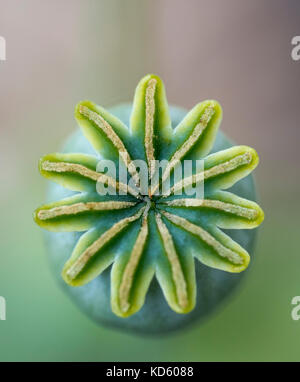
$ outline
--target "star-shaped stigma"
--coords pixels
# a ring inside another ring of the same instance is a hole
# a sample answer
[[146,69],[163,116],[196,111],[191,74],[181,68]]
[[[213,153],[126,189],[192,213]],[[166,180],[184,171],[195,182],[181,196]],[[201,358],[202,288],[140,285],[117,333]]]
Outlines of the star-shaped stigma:
[[[81,102],[76,107],[75,116],[85,136],[97,152],[98,156],[79,154],[50,154],[42,158],[39,166],[40,174],[77,193],[70,197],[38,208],[35,212],[35,220],[41,227],[53,231],[76,231],[83,232],[62,272],[63,279],[71,286],[82,286],[97,277],[112,264],[111,277],[111,303],[113,312],[122,317],[130,316],[142,308],[151,281],[155,275],[169,305],[177,313],[187,313],[194,308],[196,299],[196,287],[194,257],[206,266],[229,272],[242,272],[249,264],[249,254],[220,229],[244,229],[257,227],[263,221],[263,212],[256,203],[224,191],[249,174],[258,165],[258,155],[252,148],[245,146],[236,146],[210,155],[222,117],[221,106],[215,101],[205,101],[196,105],[176,127],[172,128],[163,82],[157,76],[148,75],[140,81],[136,90],[129,127],[104,109],[88,101]],[[112,160],[118,168],[119,156],[134,184],[131,188],[117,177],[96,170],[100,153],[101,158]],[[155,160],[168,160],[167,165],[160,174],[158,183],[150,184],[148,195],[140,193],[141,172],[135,164],[136,158],[147,162],[149,179],[152,180],[157,169]],[[186,160],[194,161],[203,159],[203,166],[200,171],[195,170],[181,182],[173,180],[175,170],[179,164]],[[186,193],[186,189],[204,183],[204,198]],[[95,190],[98,183],[118,190],[114,195],[101,195]],[[161,185],[169,178],[170,184],[167,194],[160,194]]]

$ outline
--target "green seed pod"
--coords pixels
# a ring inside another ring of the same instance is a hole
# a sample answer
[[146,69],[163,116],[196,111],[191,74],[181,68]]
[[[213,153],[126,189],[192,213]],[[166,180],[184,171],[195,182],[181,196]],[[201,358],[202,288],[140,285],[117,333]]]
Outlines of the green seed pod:
[[[148,75],[141,80],[136,90],[133,105],[124,104],[107,111],[89,101],[80,102],[75,109],[75,116],[81,129],[69,138],[62,153],[49,154],[41,159],[39,167],[42,175],[55,182],[49,186],[49,199],[54,201],[37,209],[34,216],[37,223],[46,230],[47,247],[55,274],[68,294],[83,311],[98,323],[143,333],[161,333],[178,329],[209,314],[231,293],[241,280],[241,272],[247,268],[253,250],[256,230],[251,230],[263,221],[263,212],[255,202],[255,188],[251,172],[258,164],[257,152],[248,146],[235,146],[218,130],[222,117],[221,106],[215,101],[205,101],[197,105],[188,113],[182,109],[168,106],[162,81],[157,76]],[[103,159],[112,161],[117,171],[123,166],[127,172],[125,182],[119,171],[112,173],[97,168]],[[183,173],[183,182],[175,178],[182,163],[191,163],[190,174]],[[142,181],[145,171],[149,186],[143,188]],[[98,190],[98,186],[111,191],[105,195]],[[197,187],[204,192],[201,197],[194,191]],[[146,167],[140,166],[136,160],[142,160]],[[166,161],[162,168],[159,161]]]

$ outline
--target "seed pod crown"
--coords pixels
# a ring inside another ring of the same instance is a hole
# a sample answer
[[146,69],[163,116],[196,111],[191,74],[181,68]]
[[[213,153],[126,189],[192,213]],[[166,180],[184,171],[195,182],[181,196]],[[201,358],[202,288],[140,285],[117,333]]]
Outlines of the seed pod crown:
[[[156,75],[147,75],[139,82],[135,94],[129,127],[101,107],[89,101],[80,102],[76,107],[75,116],[83,133],[95,150],[95,156],[77,153],[65,154],[54,153],[45,156],[40,160],[39,168],[42,175],[75,192],[71,197],[42,206],[35,211],[34,218],[41,227],[53,231],[77,231],[82,233],[69,259],[63,268],[62,276],[66,283],[78,288],[99,276],[111,264],[111,306],[114,313],[122,317],[128,317],[142,308],[151,280],[156,277],[169,306],[177,313],[188,313],[195,307],[196,287],[194,261],[199,261],[206,266],[229,272],[241,272],[247,268],[250,258],[246,250],[220,229],[249,229],[258,226],[263,220],[263,212],[257,204],[225,190],[249,174],[258,165],[258,156],[255,150],[247,146],[236,146],[209,155],[222,118],[221,106],[215,101],[209,100],[197,104],[178,125],[172,127],[163,83]],[[120,162],[126,169],[129,183],[124,182],[117,173],[113,175],[97,171],[97,166],[103,159],[112,161],[119,170]],[[149,185],[146,192],[142,192],[141,181],[142,170],[136,164],[136,159],[146,162]],[[176,181],[175,172],[184,161],[191,161],[192,171],[180,181]],[[202,184],[204,193],[201,198],[187,190]],[[97,191],[97,183],[116,191],[103,195]],[[161,160],[166,162],[163,171],[159,171],[158,164]],[[201,170],[192,165],[197,161],[202,161]],[[162,186],[167,184],[163,193]]]

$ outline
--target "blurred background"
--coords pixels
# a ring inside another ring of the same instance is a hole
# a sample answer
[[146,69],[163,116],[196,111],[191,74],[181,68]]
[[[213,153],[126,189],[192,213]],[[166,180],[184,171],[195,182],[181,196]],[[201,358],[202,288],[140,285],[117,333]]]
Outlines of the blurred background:
[[[300,34],[300,2],[296,0],[210,0],[54,0],[50,1],[28,0],[0,0],[0,35],[7,40],[7,60],[0,63],[0,268],[0,294],[7,300],[7,321],[0,321],[0,361],[300,361],[300,322],[291,319],[291,298],[300,294],[299,216],[300,210],[299,150],[300,130],[299,98],[300,62],[291,59],[291,37]],[[46,153],[59,150],[63,142],[76,127],[73,115],[74,106],[79,100],[90,99],[104,107],[132,99],[135,87],[140,78],[148,72],[160,75],[165,82],[169,103],[189,108],[200,101],[209,98],[218,99],[225,113],[221,129],[239,144],[248,144],[259,152],[261,163],[255,172],[260,194],[260,202],[267,216],[260,231],[255,260],[239,291],[230,302],[204,323],[162,338],[140,337],[96,326],[74,306],[58,287],[50,271],[41,231],[32,221],[32,211],[44,201],[47,182],[38,173],[37,165],[39,157]]]

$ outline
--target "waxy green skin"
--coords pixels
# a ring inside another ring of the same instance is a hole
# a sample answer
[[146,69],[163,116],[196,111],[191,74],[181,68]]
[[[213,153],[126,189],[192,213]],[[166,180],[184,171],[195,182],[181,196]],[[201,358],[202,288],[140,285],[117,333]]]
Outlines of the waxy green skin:
[[[100,324],[141,333],[163,333],[179,329],[206,316],[219,306],[233,291],[243,278],[243,273],[228,264],[222,258],[218,266],[221,270],[204,264],[195,257],[195,247],[198,252],[208,250],[198,239],[164,219],[166,225],[173,238],[187,283],[188,303],[184,309],[179,308],[175,296],[164,296],[161,287],[155,276],[149,278],[151,282],[149,289],[144,291],[145,301],[139,296],[141,285],[145,288],[143,281],[143,272],[153,268],[160,260],[156,258],[162,254],[162,244],[158,234],[154,210],[150,210],[148,218],[149,233],[143,254],[136,272],[133,287],[133,301],[128,312],[122,312],[116,304],[117,298],[111,303],[111,284],[119,281],[112,274],[111,265],[105,267],[101,274],[95,276],[92,269],[86,271],[87,279],[69,282],[77,287],[68,284],[60,276],[80,238],[84,238],[85,232],[46,232],[47,248],[51,265],[58,280],[64,289],[72,299],[87,315]],[[114,261],[127,261],[139,231],[141,223],[137,221],[132,224],[97,255],[107,256],[107,265],[113,262],[110,258],[111,254],[115,254]],[[83,224],[95,226],[97,231],[93,240],[119,220],[137,211],[139,205],[131,208],[131,212],[126,210],[106,211],[82,218],[79,223],[71,219],[69,222],[71,227]],[[169,207],[165,211],[177,214],[195,223],[199,222],[206,228],[210,228],[210,221],[218,222],[222,227],[222,221],[226,221],[227,227],[238,225],[228,215],[219,215],[217,211]],[[226,234],[253,256],[256,229],[222,229]],[[63,149],[63,153],[81,153],[95,156],[95,151],[80,130],[70,137]],[[252,175],[248,175],[226,190],[248,200],[255,201],[255,188]],[[49,187],[49,202],[58,201],[78,193],[69,190],[56,183],[51,183]],[[133,105],[125,104],[110,109],[110,113],[121,120],[126,126],[130,126],[130,118]],[[140,143],[144,136],[138,134],[126,142],[126,146],[134,159],[139,158],[144,159]],[[210,154],[232,147],[231,143],[222,132],[218,131]],[[179,124],[187,112],[181,108],[169,107],[173,128]],[[240,222],[241,228],[253,228],[263,220],[263,212],[257,207],[259,214],[255,223]],[[162,157],[167,156],[170,145],[163,145],[165,137],[160,136],[158,151]],[[103,201],[103,197],[91,192],[85,195],[85,201]],[[55,231],[59,230],[60,220],[56,219],[43,227],[51,230],[54,221]],[[168,263],[164,259],[160,265],[161,272],[169,274]],[[124,196],[118,200],[133,201],[133,196]],[[163,292],[173,294],[172,288],[167,286]],[[108,150],[106,158],[113,159],[112,151]],[[142,124],[143,116],[136,115],[137,120]],[[44,222],[39,221],[36,216],[36,220],[42,227]],[[161,119],[167,118],[162,111]],[[211,189],[215,192],[216,186],[212,185]],[[210,189],[208,184],[206,194]],[[116,305],[112,311],[112,304]],[[106,150],[102,148],[102,154]]]

